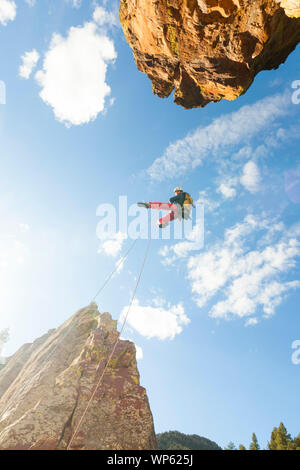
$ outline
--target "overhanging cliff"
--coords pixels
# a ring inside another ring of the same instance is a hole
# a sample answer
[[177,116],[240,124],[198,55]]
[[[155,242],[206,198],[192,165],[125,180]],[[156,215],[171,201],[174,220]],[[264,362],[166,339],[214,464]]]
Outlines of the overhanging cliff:
[[222,99],[233,100],[247,91],[259,71],[276,68],[285,61],[289,54],[294,50],[300,39],[300,0],[120,0],[120,19],[126,39],[133,50],[136,63],[139,70],[147,74],[152,81],[153,92],[161,97],[168,97],[174,89],[174,102],[186,108],[202,107],[212,101],[216,102]]

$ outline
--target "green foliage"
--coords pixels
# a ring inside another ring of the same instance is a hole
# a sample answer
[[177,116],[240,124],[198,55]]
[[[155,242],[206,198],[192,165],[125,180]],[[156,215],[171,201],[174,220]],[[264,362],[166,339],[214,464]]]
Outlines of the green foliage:
[[[188,435],[175,431],[170,431],[168,432],[157,434],[158,450],[222,450],[216,443],[198,435]],[[282,422],[281,422],[278,428],[275,426],[271,434],[270,442],[268,442],[268,450],[300,450],[300,434],[293,439]],[[252,433],[252,439],[249,450],[261,450],[256,434]],[[232,441],[227,446],[224,450],[237,450],[243,451],[247,450],[245,446],[241,444],[239,445],[238,450]]]
[[252,441],[250,445],[249,450],[260,450],[260,446],[259,446],[257,438],[255,433],[253,433],[252,436]]
[[188,435],[181,433],[177,431],[171,431],[163,433],[157,434],[158,449],[161,450],[222,450],[216,443],[205,438],[197,435]]
[[282,422],[281,422],[278,428],[274,427],[274,428],[271,434],[271,438],[269,444],[268,442],[268,446],[269,450],[293,450],[294,444],[290,434],[287,433],[287,430]]
[[233,442],[229,442],[228,446],[223,450],[236,450],[235,444]]
[[300,450],[300,433],[293,441],[294,450]]

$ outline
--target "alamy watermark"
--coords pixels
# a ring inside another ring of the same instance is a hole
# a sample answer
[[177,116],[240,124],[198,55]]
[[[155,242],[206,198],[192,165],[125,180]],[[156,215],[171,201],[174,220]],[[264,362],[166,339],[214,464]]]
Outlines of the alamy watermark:
[[300,340],[295,340],[292,344],[292,349],[295,350],[292,355],[291,359],[293,364],[296,365],[300,365]]
[[6,87],[5,83],[1,80],[0,81],[0,105],[5,105],[6,103]]
[[297,105],[300,104],[300,80],[296,80],[292,82],[291,87],[295,90],[292,95],[292,103]]
[[178,212],[175,210],[174,220],[161,227],[159,222],[160,218],[172,212],[172,208],[164,210],[155,210],[138,207],[137,203],[129,206],[127,196],[119,196],[118,207],[108,203],[100,204],[97,209],[96,215],[101,218],[97,225],[97,236],[102,242],[111,239],[115,239],[118,234],[125,239],[151,239],[156,240],[160,239],[165,240],[185,240],[188,244],[188,250],[198,250],[203,248],[204,244],[204,203],[196,203],[193,209],[190,205],[187,209],[188,217],[185,213],[181,216],[182,208],[178,207]]

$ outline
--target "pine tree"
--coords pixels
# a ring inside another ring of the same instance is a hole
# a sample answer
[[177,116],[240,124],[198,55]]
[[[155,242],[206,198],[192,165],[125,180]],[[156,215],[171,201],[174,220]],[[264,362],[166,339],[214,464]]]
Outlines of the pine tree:
[[277,428],[275,427],[274,427],[272,432],[271,434],[271,438],[269,443],[268,441],[268,449],[271,450],[277,450],[276,443]]
[[293,450],[300,450],[300,433],[298,436],[294,438],[293,443]]
[[245,446],[241,444],[239,446],[239,450],[242,451],[246,451],[247,450]]
[[260,446],[259,446],[257,438],[255,433],[253,433],[252,436],[252,441],[250,445],[249,450],[260,450]]
[[233,442],[229,442],[228,446],[224,449],[226,450],[236,450],[235,444]]
[[294,446],[293,441],[291,437],[287,432],[287,430],[282,422],[281,422],[278,428],[274,428],[271,435],[271,439],[268,445],[269,450],[292,450]]

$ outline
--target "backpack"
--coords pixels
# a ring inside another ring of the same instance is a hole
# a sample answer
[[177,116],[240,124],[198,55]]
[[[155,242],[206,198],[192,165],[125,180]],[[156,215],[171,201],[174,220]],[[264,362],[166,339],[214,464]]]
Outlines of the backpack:
[[184,203],[183,201],[182,215],[184,219],[190,219],[190,215],[192,208],[194,204],[192,197],[187,193],[186,192]]
[[185,205],[187,204],[193,206],[194,203],[192,198],[187,192],[185,198],[185,199],[183,204]]

